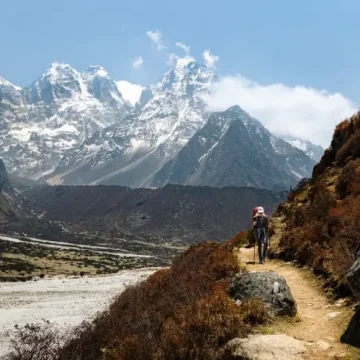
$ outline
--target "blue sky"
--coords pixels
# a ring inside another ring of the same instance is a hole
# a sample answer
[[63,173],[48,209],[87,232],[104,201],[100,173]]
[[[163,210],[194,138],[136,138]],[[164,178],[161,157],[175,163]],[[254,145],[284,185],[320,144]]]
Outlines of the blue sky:
[[[286,0],[219,1],[187,0],[178,1],[152,0],[125,1],[107,0],[98,1],[90,0],[16,0],[8,1],[2,0],[1,5],[0,33],[1,37],[0,75],[19,86],[27,86],[54,61],[67,63],[80,70],[92,64],[99,64],[105,67],[115,80],[126,80],[144,85],[155,83],[169,67],[166,63],[171,52],[182,54],[182,50],[174,44],[179,41],[191,46],[191,55],[200,61],[205,48],[218,57],[217,70],[220,76],[240,74],[264,86],[279,83],[291,87],[298,85],[326,90],[331,93],[339,92],[356,104],[360,103],[360,49],[358,45],[360,30],[358,23],[360,16],[360,2],[353,0]],[[145,33],[160,30],[165,49],[159,50]],[[137,70],[132,67],[134,60],[141,56],[143,64]]]
[[[240,73],[254,80],[265,83],[280,82],[290,85],[300,84],[340,92],[355,100],[359,99],[360,70],[358,41],[360,33],[358,24],[360,12],[360,2],[349,0],[336,1],[326,0],[307,1],[259,0],[245,1],[239,0],[215,2],[194,0],[171,1],[159,0],[148,1],[86,0],[35,0],[2,1],[0,29],[3,55],[0,59],[0,75],[21,86],[28,84],[54,61],[66,62],[79,69],[91,64],[101,64],[117,79],[125,79],[145,85],[157,81],[167,67],[165,54],[156,50],[147,37],[146,31],[160,29],[163,33],[164,43],[173,51],[175,42],[183,42],[191,46],[193,56],[200,59],[203,51],[208,48],[219,57],[218,70],[221,74]],[[140,55],[145,60],[142,69],[137,71],[131,68],[132,60]]]

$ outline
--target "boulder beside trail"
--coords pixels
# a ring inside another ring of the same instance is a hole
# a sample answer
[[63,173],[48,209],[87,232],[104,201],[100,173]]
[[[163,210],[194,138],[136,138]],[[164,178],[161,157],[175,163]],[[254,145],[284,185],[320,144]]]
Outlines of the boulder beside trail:
[[296,316],[296,303],[293,297],[284,277],[274,272],[254,272],[252,273],[243,273],[235,275],[229,288],[229,294],[233,299],[242,301],[243,300],[257,298],[261,299],[272,314],[276,316],[282,315],[289,316]]
[[307,351],[304,342],[283,334],[277,335],[253,335],[243,339],[241,338],[236,338],[228,342],[227,346],[230,350],[232,359],[253,360],[303,360],[304,356]]
[[356,260],[350,269],[347,274],[347,281],[354,295],[360,300],[360,256],[358,256]]

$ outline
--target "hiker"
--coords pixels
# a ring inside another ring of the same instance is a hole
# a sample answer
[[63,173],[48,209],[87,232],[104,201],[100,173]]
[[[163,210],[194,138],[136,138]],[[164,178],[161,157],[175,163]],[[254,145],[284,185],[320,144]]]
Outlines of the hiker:
[[266,256],[268,245],[268,230],[269,222],[268,217],[265,213],[264,208],[259,206],[257,209],[257,212],[253,218],[253,226],[255,237],[258,247],[259,263],[261,264],[266,261]]

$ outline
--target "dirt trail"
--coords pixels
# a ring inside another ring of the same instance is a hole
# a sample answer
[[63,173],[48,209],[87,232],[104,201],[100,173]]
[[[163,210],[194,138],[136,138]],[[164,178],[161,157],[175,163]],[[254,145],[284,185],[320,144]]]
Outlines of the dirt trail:
[[340,342],[340,337],[344,332],[354,312],[344,306],[341,302],[332,302],[321,292],[315,279],[305,271],[295,267],[291,264],[273,260],[269,261],[264,264],[246,264],[253,261],[254,250],[241,248],[239,254],[240,263],[247,266],[248,271],[274,271],[283,276],[286,280],[297,303],[298,317],[292,321],[286,320],[277,321],[266,328],[266,331],[272,333],[281,333],[286,334],[295,338],[309,342],[309,353],[307,359],[360,359],[360,353],[355,349],[347,345]]

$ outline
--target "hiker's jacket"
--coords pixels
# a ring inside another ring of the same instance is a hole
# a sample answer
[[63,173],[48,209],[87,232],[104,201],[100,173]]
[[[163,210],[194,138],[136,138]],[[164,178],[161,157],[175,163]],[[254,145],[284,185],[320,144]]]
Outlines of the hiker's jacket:
[[258,215],[258,214],[253,217],[253,225],[255,229],[268,229],[269,221],[268,216],[266,215]]

